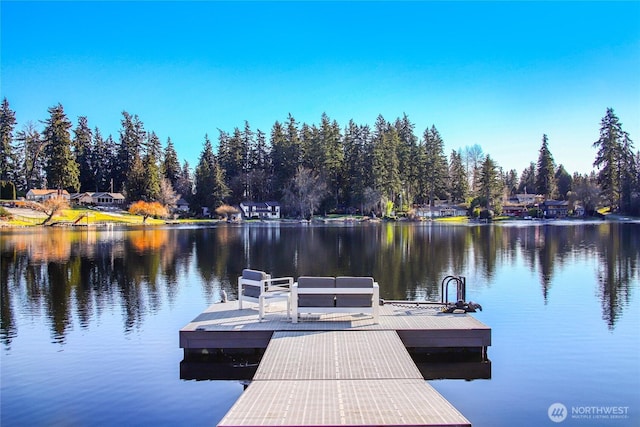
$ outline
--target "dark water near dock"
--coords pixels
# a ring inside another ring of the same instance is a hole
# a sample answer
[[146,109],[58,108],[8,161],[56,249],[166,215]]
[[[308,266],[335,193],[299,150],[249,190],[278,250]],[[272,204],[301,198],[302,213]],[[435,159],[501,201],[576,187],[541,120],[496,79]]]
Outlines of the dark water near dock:
[[476,426],[530,426],[557,425],[547,416],[550,405],[561,402],[569,413],[562,426],[640,426],[640,223],[548,223],[516,222],[503,225],[367,224],[309,226],[277,224],[257,225],[224,225],[217,227],[75,230],[48,229],[0,231],[1,351],[0,424],[4,426],[65,425],[216,425],[244,390],[239,381],[187,381],[179,379],[182,351],[178,346],[178,331],[207,306],[222,299],[222,290],[235,300],[237,275],[247,266],[262,269],[278,276],[322,275],[372,275],[379,283],[382,299],[438,300],[441,279],[450,273],[467,276],[467,298],[481,303],[484,310],[475,316],[492,328],[493,344],[488,351],[493,366],[491,380],[438,380],[429,382]]

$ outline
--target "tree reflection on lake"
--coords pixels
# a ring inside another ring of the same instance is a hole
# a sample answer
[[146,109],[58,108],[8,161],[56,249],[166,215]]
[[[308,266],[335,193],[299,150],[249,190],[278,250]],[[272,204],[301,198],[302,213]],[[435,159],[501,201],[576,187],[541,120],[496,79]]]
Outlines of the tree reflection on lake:
[[236,297],[236,277],[248,266],[268,271],[278,276],[323,275],[371,275],[380,283],[382,299],[439,300],[440,280],[449,273],[470,276],[475,286],[490,286],[496,269],[513,265],[521,258],[530,271],[539,274],[542,299],[547,302],[556,273],[578,260],[592,259],[598,286],[596,292],[602,305],[602,318],[612,330],[629,303],[632,285],[638,283],[640,253],[639,224],[605,222],[563,225],[552,223],[531,225],[525,224],[461,226],[428,224],[363,224],[339,226],[308,226],[279,224],[225,225],[209,228],[160,228],[77,230],[47,228],[3,231],[0,237],[1,340],[7,348],[19,332],[15,319],[16,311],[46,317],[53,342],[63,343],[73,318],[85,329],[107,308],[118,307],[122,311],[124,334],[140,326],[148,315],[162,310],[164,304],[172,304],[182,286],[200,286],[208,302],[219,300],[223,289],[232,299]]

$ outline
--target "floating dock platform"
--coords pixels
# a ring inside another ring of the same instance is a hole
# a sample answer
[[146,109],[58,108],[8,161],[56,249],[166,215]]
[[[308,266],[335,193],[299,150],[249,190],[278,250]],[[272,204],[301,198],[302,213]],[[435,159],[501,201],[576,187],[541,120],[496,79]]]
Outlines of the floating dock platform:
[[491,328],[479,321],[469,314],[454,314],[442,313],[431,307],[412,305],[380,305],[379,323],[374,325],[369,315],[332,314],[314,315],[300,315],[301,321],[295,324],[287,319],[285,310],[267,312],[263,321],[259,323],[257,308],[246,308],[239,311],[237,301],[213,304],[191,322],[180,330],[180,346],[186,352],[207,349],[266,349],[275,331],[390,330],[396,331],[407,349],[467,348],[486,349],[491,345]]
[[257,309],[237,310],[237,302],[213,304],[180,331],[180,346],[185,350],[185,357],[227,349],[266,349],[250,384],[219,424],[223,427],[269,425],[294,426],[372,426],[376,425],[435,426],[471,426],[470,422],[428,383],[412,359],[408,350],[431,352],[441,349],[478,351],[486,359],[487,347],[491,345],[491,329],[468,314],[447,314],[415,305],[384,305],[380,307],[379,323],[374,325],[371,316],[342,314],[302,315],[300,322],[294,324],[286,318],[286,310],[268,312],[262,322],[258,321]]

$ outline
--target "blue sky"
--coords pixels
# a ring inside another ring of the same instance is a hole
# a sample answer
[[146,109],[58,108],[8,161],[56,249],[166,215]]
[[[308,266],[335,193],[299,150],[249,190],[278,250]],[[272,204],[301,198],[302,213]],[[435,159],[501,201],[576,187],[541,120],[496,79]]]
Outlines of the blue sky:
[[148,131],[155,131],[164,144],[170,136],[181,159],[196,165],[207,132],[214,142],[220,129],[230,132],[247,122],[268,134],[275,120],[284,121],[290,112],[299,122],[319,123],[323,111],[344,127],[350,119],[372,126],[380,113],[389,121],[406,113],[416,125],[416,135],[435,124],[444,139],[446,153],[477,143],[505,169],[515,168],[519,175],[530,161],[536,161],[543,133],[547,133],[553,158],[570,172],[591,172],[595,151],[590,145],[598,138],[600,120],[611,106],[640,149],[640,2],[206,2],[19,2],[1,1],[1,96],[7,98],[18,119],[18,130],[29,120],[41,128],[49,107],[61,103],[75,127],[79,115],[87,115],[90,126],[118,138],[122,110],[138,115]]

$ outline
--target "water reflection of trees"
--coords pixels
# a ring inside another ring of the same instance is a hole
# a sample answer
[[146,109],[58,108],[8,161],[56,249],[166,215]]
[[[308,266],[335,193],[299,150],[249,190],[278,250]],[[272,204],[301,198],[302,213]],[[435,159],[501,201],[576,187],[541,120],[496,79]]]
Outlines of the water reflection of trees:
[[37,314],[44,312],[50,325],[52,341],[62,343],[75,317],[80,328],[85,328],[108,307],[121,307],[123,312],[124,328],[127,332],[140,323],[146,314],[158,310],[162,304],[163,295],[170,301],[175,298],[181,268],[187,270],[191,255],[189,235],[175,230],[149,229],[143,230],[102,232],[93,230],[80,232],[55,230],[40,230],[36,232],[3,234],[0,246],[0,289],[2,293],[2,323],[0,339],[8,346],[17,333],[14,310]]
[[[380,283],[382,297],[390,299],[421,298],[430,297],[439,293],[439,285],[444,275],[464,264],[464,251],[466,232],[464,227],[404,227],[391,224],[337,227],[247,227],[236,229],[236,239],[228,240],[229,253],[235,255],[224,264],[228,268],[219,276],[232,282],[246,266],[266,270],[277,276],[324,275],[330,276],[347,275],[371,275]],[[235,296],[234,284],[229,282],[230,292]]]
[[625,307],[630,303],[630,293],[633,286],[637,286],[640,275],[639,267],[640,259],[640,228],[639,224],[611,223],[588,224],[577,226],[557,226],[552,223],[539,226],[527,227],[508,227],[511,242],[519,241],[522,254],[530,269],[538,271],[543,297],[546,304],[556,270],[561,269],[564,263],[594,258],[599,262],[595,263],[598,285],[597,293],[602,307],[602,318],[612,330]]
[[595,229],[599,236],[599,240],[603,244],[598,252],[601,262],[598,263],[598,295],[601,302],[603,318],[607,323],[611,330],[625,308],[630,302],[630,295],[633,284],[637,287],[640,274],[640,237],[640,226],[636,225],[611,224],[611,226],[601,225]]
[[499,266],[515,265],[519,259],[539,277],[542,297],[546,303],[557,271],[567,262],[597,258],[598,295],[601,301],[603,318],[611,329],[629,302],[631,289],[638,282],[640,245],[637,224],[588,224],[576,226],[457,226],[430,224],[389,224],[345,226],[229,225],[205,229],[173,229],[155,228],[121,231],[86,231],[48,230],[3,233],[0,243],[1,340],[8,347],[17,333],[15,311],[46,315],[54,342],[64,342],[67,331],[76,323],[85,329],[109,307],[121,308],[125,332],[138,327],[147,315],[161,309],[163,304],[173,302],[182,286],[196,284],[208,301],[219,300],[224,289],[231,299],[236,297],[236,281],[243,268],[250,267],[265,270],[277,276],[324,275],[372,275],[380,284],[382,298],[439,300],[440,282],[448,274],[466,274],[470,286],[492,282]]

